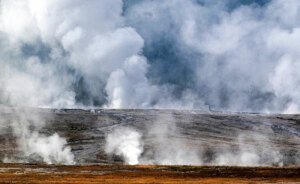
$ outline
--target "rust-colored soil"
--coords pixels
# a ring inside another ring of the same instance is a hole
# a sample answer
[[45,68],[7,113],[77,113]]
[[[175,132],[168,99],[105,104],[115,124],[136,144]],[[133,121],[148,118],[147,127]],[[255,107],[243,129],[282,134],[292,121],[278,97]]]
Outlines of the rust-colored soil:
[[0,183],[82,183],[86,184],[93,183],[192,183],[273,183],[300,183],[300,167],[236,167],[192,166],[135,166],[113,165],[88,165],[74,166],[52,165],[17,164],[0,164]]

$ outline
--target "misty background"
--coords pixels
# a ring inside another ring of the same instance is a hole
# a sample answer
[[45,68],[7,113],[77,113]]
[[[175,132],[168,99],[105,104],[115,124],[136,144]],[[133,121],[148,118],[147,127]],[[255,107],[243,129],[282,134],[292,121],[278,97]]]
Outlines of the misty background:
[[185,109],[207,109],[233,111],[268,112],[295,113],[300,111],[300,71],[299,49],[300,45],[300,2],[296,0],[227,0],[223,1],[213,0],[170,0],[166,1],[156,0],[91,0],[87,1],[75,0],[0,0],[0,103],[4,105],[59,108],[78,108],[91,107],[114,108],[162,108]]

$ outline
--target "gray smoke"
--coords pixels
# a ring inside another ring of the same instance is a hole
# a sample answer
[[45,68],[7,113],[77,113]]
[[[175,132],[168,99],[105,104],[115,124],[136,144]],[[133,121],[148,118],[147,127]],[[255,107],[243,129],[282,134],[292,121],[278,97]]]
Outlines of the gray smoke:
[[282,1],[278,0],[250,1],[236,0],[232,1],[182,0],[162,1],[156,0],[127,1],[117,0],[92,1],[68,0],[1,0],[0,27],[0,66],[0,103],[23,106],[67,108],[74,107],[143,108],[167,108],[210,109],[234,111],[248,111],[298,113],[300,103],[299,88],[299,40],[299,1],[295,0]]

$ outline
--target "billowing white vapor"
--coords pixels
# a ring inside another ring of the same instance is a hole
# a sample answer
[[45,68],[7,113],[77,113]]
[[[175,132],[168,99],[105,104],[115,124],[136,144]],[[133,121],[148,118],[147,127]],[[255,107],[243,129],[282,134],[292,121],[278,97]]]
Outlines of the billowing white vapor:
[[141,154],[143,151],[143,143],[141,140],[142,135],[134,129],[123,127],[124,128],[120,128],[116,129],[111,133],[107,135],[105,148],[105,152],[108,154],[114,154],[120,156],[124,159],[125,163],[130,165],[134,165],[139,163],[139,158]]
[[239,111],[283,112],[288,113],[298,112],[300,102],[299,89],[299,42],[299,1],[291,0],[284,2],[279,0],[263,1],[222,1],[191,0],[157,1],[143,0],[139,1],[117,0],[92,0],[88,2],[77,0],[1,0],[0,12],[0,102],[5,104],[46,107],[73,107],[94,106],[112,108],[194,108]]

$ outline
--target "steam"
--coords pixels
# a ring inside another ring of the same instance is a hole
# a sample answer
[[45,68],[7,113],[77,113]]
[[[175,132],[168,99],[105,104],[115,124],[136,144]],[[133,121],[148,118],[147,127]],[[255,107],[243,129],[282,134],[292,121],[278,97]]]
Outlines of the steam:
[[279,0],[261,1],[216,1],[196,0],[152,1],[147,0],[137,1],[108,0],[87,2],[76,0],[46,0],[41,2],[37,0],[1,0],[0,29],[1,64],[0,77],[0,103],[18,106],[49,107],[65,108],[93,106],[109,108],[165,108],[212,109],[232,111],[248,111],[298,113],[300,101],[298,85],[300,77],[296,69],[299,67],[299,37],[298,23],[300,3],[296,0],[285,2]]
[[299,62],[299,40],[298,23],[300,2],[293,0],[285,2],[279,0],[263,1],[204,1],[184,1],[176,0],[171,2],[157,1],[147,1],[128,3],[125,15],[129,24],[135,28],[145,40],[145,46],[144,53],[147,57],[151,66],[149,73],[150,79],[161,85],[167,85],[169,94],[183,100],[188,89],[194,96],[194,100],[201,99],[202,104],[193,103],[193,108],[205,108],[204,104],[213,109],[236,111],[285,112],[297,112],[299,108],[299,96],[298,92],[299,74],[296,69]]
[[[83,104],[90,105],[94,103],[103,104],[106,100],[104,96],[106,82],[112,72],[122,69],[123,62],[128,58],[134,56],[138,57],[139,53],[143,46],[143,39],[130,27],[124,26],[124,19],[121,15],[122,9],[122,0],[108,1],[93,1],[88,3],[79,1],[74,2],[69,0],[57,1],[17,0],[11,1],[3,0],[1,3],[1,18],[3,23],[0,25],[1,37],[5,44],[1,47],[7,47],[3,54],[6,58],[2,58],[1,65],[5,66],[1,78],[2,101],[6,103],[29,106],[67,107],[80,106]],[[20,10],[21,14],[15,14],[16,10]],[[22,22],[16,25],[16,21]],[[22,100],[24,96],[28,100]],[[37,93],[38,89],[42,90]]]
[[[300,33],[299,29],[300,3],[298,0],[241,1],[174,0],[170,1],[148,0],[135,1],[121,0],[92,0],[88,2],[79,0],[0,0],[0,103],[16,107],[78,108],[86,107],[125,108],[214,109],[218,110],[293,113],[300,112],[300,92],[299,53]],[[155,126],[144,135],[153,134],[154,141],[160,144],[154,153],[148,153],[139,148],[143,142],[139,132],[125,134],[124,140],[107,150],[109,154],[114,153],[123,157],[129,165],[139,162],[189,164],[183,157],[189,153],[194,163],[203,163],[197,156],[199,150],[192,149],[187,152],[182,152],[166,143],[178,140],[168,134],[173,131],[159,132]],[[28,120],[31,115],[17,112],[19,119],[10,124],[19,140],[20,148],[26,155],[36,154],[42,157],[44,162],[51,163],[59,162],[73,163],[73,159],[64,139],[55,134],[51,136],[42,135],[37,131],[30,131],[29,126],[43,127],[43,120]],[[132,145],[134,158],[127,154],[123,141],[136,142]],[[247,151],[249,159],[260,162],[258,158],[251,151]],[[167,152],[175,153],[170,159],[164,158]],[[51,149],[44,150],[36,149],[42,144]],[[142,158],[142,152],[154,158]],[[186,147],[187,143],[178,141],[178,145]],[[244,155],[240,154],[240,159],[243,164]],[[109,145],[115,141],[110,137]],[[221,164],[225,159],[219,158]],[[52,146],[58,141],[57,147]],[[167,148],[165,152],[160,148]],[[166,125],[167,129],[173,129]]]
[[243,133],[239,133],[239,136],[229,144],[228,143],[218,146],[219,148],[208,153],[209,148],[200,140],[186,139],[184,134],[178,128],[172,116],[168,116],[166,115],[159,118],[144,131],[140,131],[130,127],[117,127],[112,132],[107,135],[105,147],[106,154],[119,156],[123,159],[125,164],[136,165],[136,164],[165,165],[219,165],[242,166],[283,166],[284,157],[276,146],[269,145],[270,139],[266,131],[263,133],[252,133],[251,135]]
[[126,164],[134,165],[139,163],[139,160],[138,162],[140,156],[143,151],[143,146],[141,140],[141,134],[133,129],[129,128],[117,128],[119,129],[115,129],[112,133],[108,134],[106,141],[107,141],[105,149],[106,154],[114,154],[123,157],[124,160]]
[[68,147],[65,139],[60,137],[57,133],[49,136],[39,133],[40,129],[44,126],[44,117],[40,115],[40,113],[33,109],[8,109],[7,114],[2,114],[1,119],[1,127],[0,131],[7,131],[4,127],[12,129],[13,136],[15,136],[17,145],[17,152],[19,156],[14,158],[9,155],[6,156],[3,161],[6,162],[41,162],[49,164],[75,164],[74,157],[69,146]]
[[74,157],[69,146],[65,146],[67,145],[66,139],[62,138],[57,134],[56,133],[51,136],[43,136],[36,132],[33,132],[29,137],[25,137],[25,140],[19,140],[21,149],[24,153],[25,157],[29,157],[34,154],[40,157],[41,157],[43,162],[49,164],[75,164],[74,159]]
[[[238,147],[237,150],[231,149],[230,148],[222,150],[217,156],[213,164],[220,165],[227,165],[248,166],[261,166],[272,165],[283,166],[283,157],[280,153],[280,151],[275,148],[273,148],[269,145],[264,143],[269,141],[267,135],[257,134],[253,133],[250,137],[246,135],[240,134],[237,140]],[[259,146],[255,146],[255,144],[258,145]]]
[[149,164],[172,165],[201,165],[202,162],[199,156],[201,151],[196,147],[192,147],[192,142],[187,141],[189,140],[182,139],[181,134],[176,125],[173,118],[170,116],[162,116],[157,119],[154,124],[148,127],[146,136],[149,137],[149,141],[151,144],[151,149],[144,151],[143,156],[140,161],[141,164]]
[[106,87],[106,91],[110,94],[108,97],[108,101],[110,105],[107,107],[114,108],[120,108],[124,107],[133,108],[137,108],[140,106],[146,108],[151,106],[151,99],[154,92],[155,94],[158,90],[155,86],[151,86],[148,82],[145,76],[147,69],[147,64],[145,58],[135,56],[126,59],[121,69],[113,72],[110,76],[108,80]]

